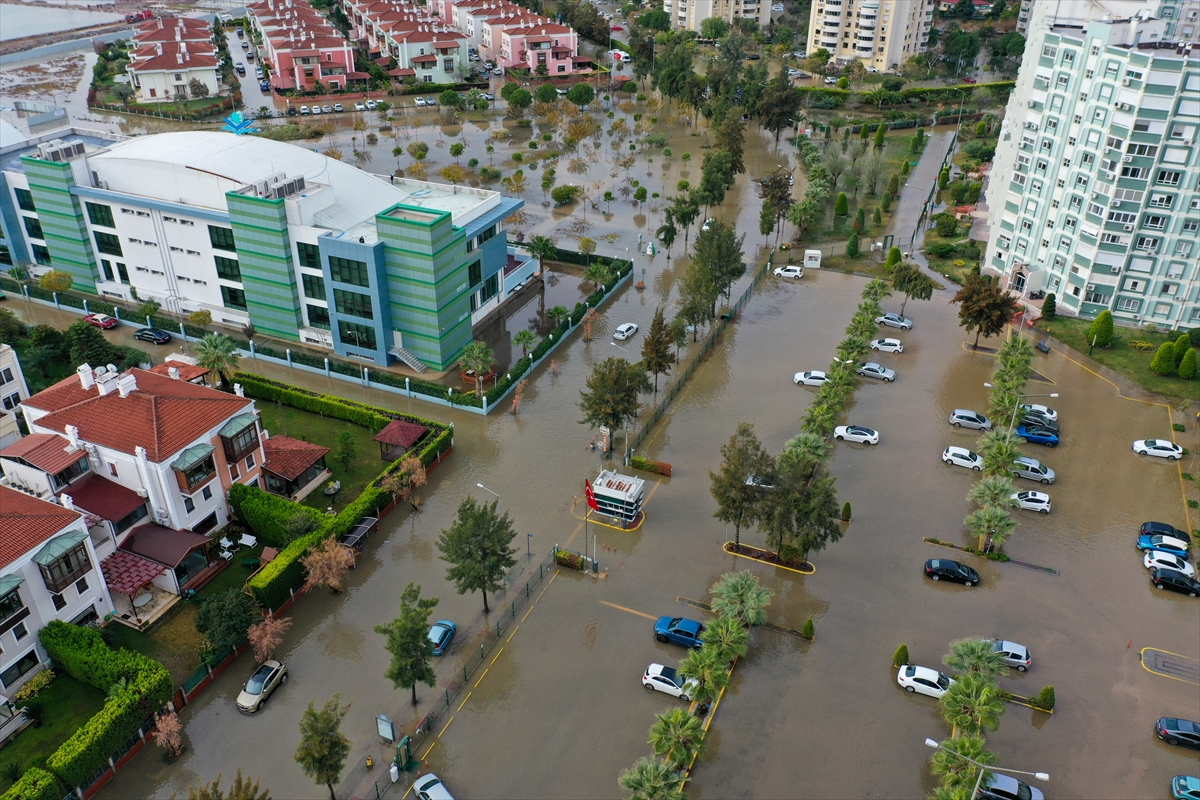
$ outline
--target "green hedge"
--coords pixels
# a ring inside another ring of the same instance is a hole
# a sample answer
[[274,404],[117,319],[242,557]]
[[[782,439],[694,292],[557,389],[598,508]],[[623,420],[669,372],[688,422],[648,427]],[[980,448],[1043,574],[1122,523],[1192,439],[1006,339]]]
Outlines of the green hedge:
[[287,546],[288,540],[286,525],[295,513],[308,513],[319,525],[324,518],[314,509],[267,492],[247,492],[244,484],[236,483],[230,488],[230,503],[237,517],[253,531],[255,535],[267,545],[281,549]]
[[59,786],[53,774],[39,768],[33,767],[26,771],[19,780],[12,785],[0,798],[0,800],[61,800],[65,792]]
[[234,380],[242,385],[245,396],[285,405],[321,415],[347,421],[369,429],[374,433],[379,433],[393,418],[404,419],[426,425],[435,425],[439,424],[418,418],[397,414],[388,410],[329,395],[324,395],[249,373],[239,372],[234,374]]
[[77,680],[107,691],[120,679],[125,679],[127,687],[108,699],[102,709],[47,758],[47,768],[68,787],[78,787],[106,763],[142,725],[171,699],[173,688],[170,674],[162,664],[134,651],[110,649],[96,630],[54,620],[39,632],[39,638],[55,664]]

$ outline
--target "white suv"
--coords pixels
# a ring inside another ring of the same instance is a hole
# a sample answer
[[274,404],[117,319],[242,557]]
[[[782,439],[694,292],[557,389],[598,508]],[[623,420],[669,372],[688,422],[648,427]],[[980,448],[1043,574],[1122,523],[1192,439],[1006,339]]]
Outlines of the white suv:
[[965,448],[954,446],[950,446],[945,449],[942,455],[942,459],[945,463],[962,467],[978,471],[982,470],[983,460],[981,456]]

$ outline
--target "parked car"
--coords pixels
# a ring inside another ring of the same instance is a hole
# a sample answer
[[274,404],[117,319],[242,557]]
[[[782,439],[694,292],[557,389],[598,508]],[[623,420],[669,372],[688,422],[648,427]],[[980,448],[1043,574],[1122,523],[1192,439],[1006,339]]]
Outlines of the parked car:
[[1156,727],[1157,735],[1169,744],[1188,747],[1194,749],[1200,749],[1200,723],[1180,718],[1161,717],[1157,722]]
[[1019,406],[1019,410],[1022,414],[1037,413],[1041,414],[1045,418],[1053,421],[1057,421],[1057,412],[1053,409],[1041,404],[1023,404]]
[[1188,559],[1189,547],[1188,543],[1182,540],[1157,534],[1139,536],[1135,546],[1140,550],[1157,550],[1177,556],[1182,559]]
[[236,703],[238,710],[248,713],[253,713],[259,710],[274,691],[288,679],[288,672],[286,667],[283,663],[276,660],[268,660],[258,667],[239,694]]
[[446,652],[456,632],[456,624],[450,620],[439,620],[430,627],[427,637],[431,644],[433,656],[441,656]]
[[824,79],[824,83],[827,85],[836,85],[838,82],[838,78],[831,76],[829,76]]
[[885,367],[875,362],[864,362],[856,370],[857,374],[863,376],[882,380],[886,382],[893,382],[896,376],[894,370]]
[[327,114],[333,113],[333,109],[330,105],[322,105],[322,113]]
[[716,222],[715,218],[708,218],[702,225],[702,231],[706,232],[710,230],[712,223]]
[[416,800],[455,800],[439,777],[432,773],[426,773],[415,780],[413,784]]
[[827,376],[824,371],[813,371],[799,372],[795,374],[793,380],[797,385],[816,386],[821,386],[826,382]]
[[870,342],[870,348],[879,351],[899,354],[903,352],[903,345],[899,339],[891,338],[879,338]]
[[1168,440],[1154,439],[1146,439],[1133,441],[1133,451],[1137,454],[1179,460],[1182,456],[1183,448]]
[[414,101],[416,106],[421,107],[427,106],[426,105],[425,97],[417,96]]
[[339,103],[334,103],[332,109],[333,111],[339,113],[344,112],[344,108],[343,104]]
[[1016,435],[1022,437],[1031,443],[1037,444],[1041,444],[1047,447],[1056,447],[1059,442],[1058,434],[1049,428],[1038,425],[1028,425],[1022,424],[1017,427]]
[[431,107],[437,107],[438,103],[435,97],[431,96],[425,96],[425,102],[426,106]]
[[1191,563],[1178,556],[1168,552],[1150,549],[1145,551],[1143,562],[1145,567],[1152,570],[1159,569],[1167,569],[1176,571],[1190,578],[1195,577],[1195,569]]
[[1191,597],[1200,596],[1200,582],[1182,572],[1171,569],[1160,568],[1155,570],[1151,575],[1151,579],[1156,588],[1160,590],[1167,589],[1185,594]]
[[1200,800],[1200,778],[1192,776],[1187,776],[1179,775],[1172,778],[1171,784],[1172,796],[1176,800]]
[[837,426],[834,431],[835,439],[862,443],[874,445],[878,444],[879,438],[879,433],[872,429],[862,426],[851,425],[851,426]]
[[675,668],[653,663],[646,668],[642,678],[642,683],[648,691],[659,691],[687,702],[693,697],[698,684],[693,678],[686,681],[679,677]]
[[774,275],[778,277],[789,278],[794,278],[798,279],[803,277],[803,270],[801,266],[797,265],[788,265],[779,267],[774,270]]
[[700,639],[704,629],[702,624],[696,621],[680,617],[675,618],[664,616],[658,619],[654,626],[655,638],[660,642],[665,643],[669,642],[688,647],[699,647],[703,645]]
[[613,25],[612,27],[611,25],[611,31],[616,32],[622,31],[625,29],[621,26],[617,25]]
[[784,11],[784,6],[781,4],[777,4],[772,6],[772,11],[778,13]]
[[1036,459],[1022,456],[1013,460],[1013,476],[1036,481],[1046,485],[1053,484],[1056,479],[1056,473],[1050,468],[1042,464]]
[[365,105],[368,110],[376,110],[378,106],[377,101],[373,100],[367,100]]
[[1049,495],[1041,492],[1029,490],[1025,490],[1010,495],[1010,498],[1020,509],[1034,511],[1044,514],[1049,514],[1052,506]]
[[1021,424],[1030,424],[1048,428],[1056,433],[1060,432],[1060,427],[1057,418],[1052,418],[1042,412],[1035,410],[1023,412],[1020,418]]
[[314,115],[318,115],[322,113],[321,107],[317,105],[311,106],[311,113]]
[[942,459],[945,463],[962,467],[978,471],[982,469],[983,460],[981,456],[965,448],[954,446],[949,446],[944,451],[942,455]]
[[271,85],[268,81],[264,80],[259,82],[260,91],[265,92],[269,92],[271,89]]
[[166,344],[172,341],[172,336],[167,332],[160,329],[149,327],[145,327],[137,330],[134,334],[134,338],[143,341],[148,341],[158,345]]
[[355,111],[359,111],[359,112],[367,110],[366,104],[360,101],[354,104]]
[[1000,773],[993,773],[981,783],[978,798],[982,800],[1044,800],[1044,795],[1040,790],[1021,781],[1011,776]]
[[913,321],[898,314],[889,312],[875,318],[876,325],[883,325],[889,327],[893,327],[905,330],[910,330],[913,326]]
[[236,66],[235,69],[239,76],[246,76],[246,69],[245,64],[239,62]]
[[962,583],[968,587],[978,584],[980,580],[979,574],[975,569],[952,560],[942,559],[930,559],[925,563],[924,573],[934,581],[945,580]]
[[993,651],[999,654],[1007,666],[1013,667],[1024,673],[1031,665],[1031,654],[1027,648],[1017,643],[1005,640],[995,639],[993,643]]
[[966,84],[977,84],[977,79],[970,77],[965,77],[961,80]]
[[1191,536],[1186,532],[1166,523],[1149,521],[1142,524],[1140,528],[1140,534],[1147,535],[1159,534],[1168,536],[1191,543]]
[[301,105],[299,111],[300,115],[309,115],[310,113],[309,107],[305,105]]
[[897,676],[897,683],[910,693],[919,693],[936,698],[941,698],[954,682],[954,680],[934,669],[913,665],[905,665],[899,669]]
[[96,313],[84,315],[83,320],[94,326],[107,330],[117,327],[120,323],[116,318],[104,314]]
[[635,323],[624,323],[617,327],[613,335],[613,338],[619,340],[627,340],[637,333],[639,329]]
[[492,73],[494,76],[501,77],[504,75],[504,69],[500,67],[497,67],[492,70]]
[[949,417],[949,423],[955,427],[966,427],[972,429],[986,431],[992,429],[992,424],[986,417],[979,413],[972,410],[962,409],[955,409]]

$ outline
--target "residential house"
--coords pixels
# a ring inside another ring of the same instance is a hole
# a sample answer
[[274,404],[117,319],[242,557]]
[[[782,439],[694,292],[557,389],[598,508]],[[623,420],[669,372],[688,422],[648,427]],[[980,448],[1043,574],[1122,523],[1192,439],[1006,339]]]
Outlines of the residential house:
[[16,351],[10,344],[0,342],[0,450],[17,441],[22,436],[18,419],[20,403],[29,397],[29,392]]
[[262,39],[262,58],[270,67],[270,80],[273,88],[312,91],[318,83],[330,90],[345,89],[351,81],[366,80],[370,75],[356,71],[353,45],[320,13],[303,0],[264,0],[246,6],[251,29]]

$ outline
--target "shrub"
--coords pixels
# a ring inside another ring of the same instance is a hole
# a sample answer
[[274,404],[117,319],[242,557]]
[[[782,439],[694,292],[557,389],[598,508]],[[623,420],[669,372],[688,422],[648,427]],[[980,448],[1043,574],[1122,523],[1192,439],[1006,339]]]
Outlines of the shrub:
[[1193,347],[1200,348],[1200,327],[1190,329],[1187,333]]
[[846,501],[843,506],[841,512],[841,519],[847,522],[851,520],[851,506],[849,501]]
[[635,455],[631,460],[631,466],[637,469],[665,476],[670,477],[672,473],[672,465],[665,462],[661,462],[640,456]]
[[1174,374],[1176,370],[1174,362],[1174,344],[1168,341],[1163,343],[1159,348],[1150,365],[1150,370],[1159,375],[1169,375]]
[[813,640],[815,635],[814,622],[810,616],[806,620],[802,628],[801,637],[809,641]]
[[882,194],[880,201],[880,207],[884,213],[890,212],[893,201],[893,194],[887,191]]
[[1037,707],[1048,711],[1052,711],[1056,705],[1054,686],[1045,686],[1039,693],[1036,698],[1034,703]]
[[1146,340],[1140,340],[1134,339],[1129,342],[1130,349],[1147,352],[1155,349],[1154,343]]
[[958,222],[953,214],[943,212],[934,216],[936,228],[936,232],[941,236],[945,238],[951,237],[957,232]]
[[1088,342],[1102,348],[1110,346],[1114,335],[1114,327],[1113,318],[1111,312],[1106,309],[1100,313],[1089,328],[1088,337]]
[[1198,360],[1196,349],[1188,349],[1179,365],[1178,372],[1179,377],[1187,380],[1191,380],[1196,377],[1198,368],[1197,362]]
[[41,691],[47,687],[54,681],[56,674],[52,669],[45,669],[37,674],[23,685],[12,697],[12,701],[18,705],[34,699]]
[[627,93],[633,94],[637,92],[637,82],[630,80],[632,81],[628,81],[622,85],[621,90]]
[[580,187],[568,184],[556,187],[551,191],[551,197],[554,201],[556,205],[560,206],[574,202],[578,197],[582,191]]
[[38,767],[33,767],[24,772],[3,796],[4,800],[61,800],[64,793],[59,787],[55,777],[50,773]]
[[1042,317],[1048,321],[1053,319],[1056,314],[1056,296],[1054,292],[1047,294],[1042,307]]
[[902,643],[896,650],[893,656],[893,667],[900,667],[908,664],[909,660],[909,652],[906,644]]
[[857,232],[851,234],[846,249],[847,256],[856,257],[860,256],[859,236]]
[[557,564],[576,570],[580,571],[584,570],[585,561],[582,555],[575,554],[565,550],[560,549],[555,552],[555,559]]
[[479,169],[479,173],[481,180],[488,182],[492,182],[500,179],[501,173],[499,169],[491,166],[485,166]]
[[1174,343],[1173,354],[1174,366],[1177,368],[1187,352],[1191,347],[1188,335],[1185,333],[1180,335]]
[[845,192],[840,192],[836,198],[835,207],[835,216],[849,216],[849,211],[848,198]]
[[951,255],[954,251],[954,245],[948,242],[939,242],[935,241],[927,244],[925,248],[927,254],[937,257],[945,257]]

